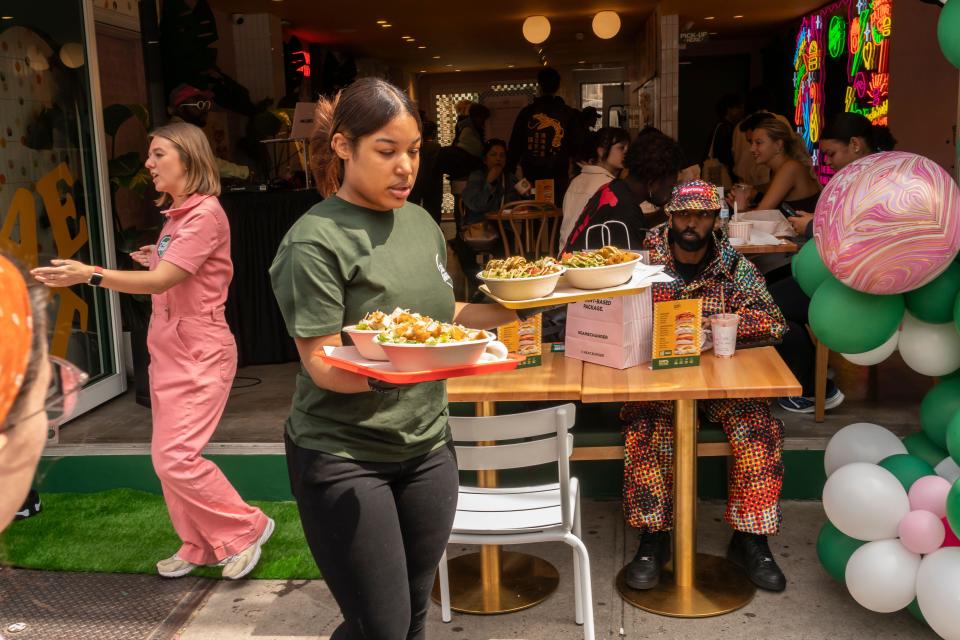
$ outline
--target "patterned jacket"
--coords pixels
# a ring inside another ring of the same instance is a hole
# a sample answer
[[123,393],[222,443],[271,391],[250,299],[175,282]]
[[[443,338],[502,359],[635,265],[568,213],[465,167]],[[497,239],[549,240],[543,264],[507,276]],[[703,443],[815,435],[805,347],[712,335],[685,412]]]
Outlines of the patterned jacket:
[[[675,281],[668,283],[654,283],[652,292],[654,302],[682,299],[702,298],[704,318],[721,311],[739,313],[738,342],[747,343],[781,339],[787,328],[781,311],[767,289],[765,281],[756,267],[732,247],[722,233],[714,233],[713,258],[701,274],[693,282],[685,283],[678,273],[668,239],[669,222],[651,229],[645,240],[645,246],[650,252],[651,264],[664,264],[666,273],[673,277]],[[724,309],[721,309],[721,290],[723,294]]]

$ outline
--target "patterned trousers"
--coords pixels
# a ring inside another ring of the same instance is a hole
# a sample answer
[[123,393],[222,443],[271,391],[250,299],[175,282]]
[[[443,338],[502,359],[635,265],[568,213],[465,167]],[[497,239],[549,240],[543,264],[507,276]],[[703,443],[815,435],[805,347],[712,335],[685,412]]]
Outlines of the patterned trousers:
[[[727,399],[697,403],[710,421],[720,423],[732,447],[733,464],[728,481],[728,500],[725,519],[736,531],[759,534],[776,534],[782,518],[779,501],[783,478],[782,448],[783,444],[783,423],[772,416],[767,401],[751,399]],[[673,403],[665,401],[626,403],[619,414],[624,422],[625,455],[623,509],[628,524],[644,532],[655,532],[673,529]]]

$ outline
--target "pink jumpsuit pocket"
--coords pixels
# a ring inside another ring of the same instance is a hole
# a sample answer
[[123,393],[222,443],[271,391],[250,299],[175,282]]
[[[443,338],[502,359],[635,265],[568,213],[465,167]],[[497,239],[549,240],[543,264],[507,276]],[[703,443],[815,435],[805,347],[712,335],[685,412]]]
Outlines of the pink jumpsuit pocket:
[[237,369],[237,349],[235,341],[232,335],[228,338],[223,340],[221,345],[220,364],[220,376],[222,381],[232,383],[236,375]]

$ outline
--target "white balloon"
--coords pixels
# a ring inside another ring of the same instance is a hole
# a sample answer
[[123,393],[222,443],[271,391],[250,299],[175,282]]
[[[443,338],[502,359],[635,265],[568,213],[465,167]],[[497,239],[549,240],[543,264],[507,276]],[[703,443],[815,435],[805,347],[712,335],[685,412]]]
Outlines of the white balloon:
[[934,469],[937,475],[945,479],[952,484],[956,482],[960,477],[960,467],[951,457],[947,457],[934,467]]
[[863,366],[870,366],[878,364],[884,361],[897,350],[900,336],[900,332],[896,331],[885,343],[878,347],[869,351],[860,353],[852,354],[843,353],[842,356],[849,361],[855,364]]
[[906,447],[897,436],[882,426],[870,423],[853,423],[839,430],[830,440],[826,448],[824,456],[825,471],[828,477],[840,467],[853,462],[864,462],[877,463],[891,455],[908,453]]
[[902,485],[891,472],[875,464],[863,462],[854,462],[838,469],[827,479],[823,492],[823,507],[830,521],[843,533],[858,540],[869,541],[896,538],[900,520],[910,511],[908,496]]
[[852,597],[862,606],[872,611],[887,613],[901,610],[910,604],[916,596],[916,580],[922,556],[908,551],[898,539],[889,539],[870,542],[857,549],[850,558],[845,569],[845,583]]
[[916,372],[929,376],[941,376],[946,375],[960,368],[960,335],[954,322],[935,324],[924,322],[905,312],[898,348],[905,363]]
[[916,585],[918,604],[924,618],[933,631],[945,640],[960,640],[960,570],[960,547],[946,547],[924,557],[917,574]]

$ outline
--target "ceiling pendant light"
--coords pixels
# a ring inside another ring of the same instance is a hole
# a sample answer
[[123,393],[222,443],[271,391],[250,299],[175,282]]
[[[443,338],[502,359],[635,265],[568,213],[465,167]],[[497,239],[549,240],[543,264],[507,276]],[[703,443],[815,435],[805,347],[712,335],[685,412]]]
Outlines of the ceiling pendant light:
[[526,18],[523,24],[522,30],[524,38],[529,42],[533,44],[539,44],[545,41],[549,37],[551,29],[549,20],[544,16],[531,16]]
[[619,33],[621,26],[621,20],[618,14],[614,11],[600,11],[594,17],[592,23],[592,28],[595,35],[602,39],[611,39]]

